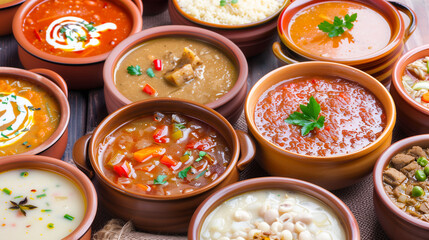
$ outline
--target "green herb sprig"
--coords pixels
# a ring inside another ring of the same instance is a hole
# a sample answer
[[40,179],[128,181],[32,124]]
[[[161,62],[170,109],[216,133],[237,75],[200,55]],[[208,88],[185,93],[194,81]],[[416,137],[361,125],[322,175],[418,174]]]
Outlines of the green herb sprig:
[[193,167],[190,166],[184,169],[178,173],[178,177],[182,179],[186,178],[187,176],[188,171]]
[[222,7],[228,4],[235,4],[239,1],[237,0],[220,0],[220,6]]
[[156,179],[154,179],[154,184],[157,184],[161,185],[166,183],[168,182],[164,179],[168,176],[164,175],[158,175]]
[[13,206],[8,208],[14,210],[19,210],[25,217],[26,215],[26,211],[29,210],[37,208],[38,207],[33,205],[27,204],[26,204],[28,201],[26,196],[25,199],[17,203],[13,201],[9,201],[11,202]]
[[329,23],[328,21],[325,21],[319,24],[318,27],[321,31],[328,33],[328,36],[332,38],[340,35],[345,32],[345,28],[349,29],[349,30],[354,26],[353,22],[356,21],[357,17],[357,13],[355,13],[351,15],[351,16],[347,14],[344,16],[344,20],[340,18],[337,16],[334,17],[334,19],[333,23]]
[[286,123],[301,126],[301,132],[302,136],[306,135],[312,130],[316,127],[320,129],[324,127],[323,126],[326,118],[323,116],[318,117],[321,109],[320,106],[312,95],[307,106],[300,104],[300,108],[303,113],[297,112],[292,113],[285,121]]
[[138,65],[134,66],[132,65],[127,67],[127,72],[131,75],[139,76],[142,75],[141,67]]

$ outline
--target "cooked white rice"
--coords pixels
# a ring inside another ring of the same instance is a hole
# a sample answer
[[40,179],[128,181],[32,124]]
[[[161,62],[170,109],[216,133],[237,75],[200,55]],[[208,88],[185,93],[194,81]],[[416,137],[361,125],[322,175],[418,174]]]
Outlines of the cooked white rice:
[[[202,21],[210,23],[226,25],[241,25],[259,21],[269,17],[279,10],[285,1],[286,0],[240,0],[235,4],[227,4],[224,6],[220,6],[220,0],[176,0],[181,9],[188,14]],[[227,0],[227,3],[231,1]]]

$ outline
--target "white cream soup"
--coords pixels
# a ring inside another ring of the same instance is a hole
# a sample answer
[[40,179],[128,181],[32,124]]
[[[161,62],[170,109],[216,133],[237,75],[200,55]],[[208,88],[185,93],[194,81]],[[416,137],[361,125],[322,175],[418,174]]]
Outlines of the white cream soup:
[[226,240],[232,239],[236,240],[253,239],[308,240],[336,240],[345,239],[345,235],[344,230],[340,222],[332,210],[319,200],[301,193],[282,190],[259,190],[243,194],[230,199],[218,206],[206,219],[201,230],[200,239],[207,240],[211,239]]
[[64,176],[49,171],[34,169],[17,169],[0,173],[0,236],[7,236],[7,239],[29,239],[33,240],[40,239],[62,239],[74,231],[83,219],[86,209],[85,201],[82,193],[76,185]]

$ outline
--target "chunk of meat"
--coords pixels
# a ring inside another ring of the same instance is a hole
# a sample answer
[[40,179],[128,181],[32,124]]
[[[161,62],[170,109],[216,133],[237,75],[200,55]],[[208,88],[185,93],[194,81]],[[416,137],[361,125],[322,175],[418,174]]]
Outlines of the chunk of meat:
[[425,202],[421,203],[420,208],[419,206],[419,211],[420,211],[426,214],[429,214],[429,203],[427,199]]
[[408,178],[413,178],[414,175],[417,170],[421,170],[422,169],[420,165],[415,161],[414,161],[409,164],[401,169],[401,172],[405,174]]
[[202,64],[202,62],[200,58],[190,49],[187,47],[185,47],[181,58],[178,61],[178,66],[180,67],[189,64],[191,64],[192,68],[196,69],[195,68]]
[[399,153],[401,154],[398,154],[393,157],[391,162],[392,162],[394,169],[395,167],[398,171],[399,170],[410,163],[415,160],[415,157],[405,154]]
[[190,63],[186,65],[183,66],[183,67],[176,70],[170,71],[165,74],[164,77],[167,81],[176,86],[180,86],[184,84],[184,83],[193,79],[194,77],[194,71]]
[[416,158],[420,157],[424,157],[426,158],[427,156],[423,149],[419,146],[413,146],[412,148],[408,150],[408,154],[416,156]]
[[383,181],[388,184],[395,187],[401,184],[406,178],[406,177],[404,174],[397,170],[393,168],[389,168],[385,170],[383,174]]

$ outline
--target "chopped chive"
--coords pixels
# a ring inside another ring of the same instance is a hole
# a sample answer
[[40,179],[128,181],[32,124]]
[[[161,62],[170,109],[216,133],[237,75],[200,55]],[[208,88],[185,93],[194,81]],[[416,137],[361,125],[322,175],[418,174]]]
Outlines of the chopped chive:
[[3,188],[2,191],[7,194],[10,195],[11,195],[12,191],[7,188]]
[[199,153],[199,157],[194,161],[198,162],[203,159],[203,157],[207,155],[207,153],[203,151],[200,151]]
[[53,229],[54,228],[54,224],[52,223],[50,223],[46,226],[50,229]]
[[207,171],[208,170],[205,170],[199,174],[194,178],[197,179],[204,175]]
[[191,152],[190,151],[186,151],[184,154],[184,156],[187,155],[187,156],[191,156]]
[[29,146],[25,146],[28,148],[29,148],[33,145],[27,145]]
[[64,218],[71,221],[75,218],[74,217],[68,214],[66,214],[65,213]]
[[49,209],[42,209],[41,212],[51,212],[53,210]]
[[38,198],[42,198],[48,196],[44,193],[36,196]]
[[7,130],[12,131],[10,130],[14,130],[13,129],[11,124],[8,128],[7,126]]
[[17,99],[16,95],[11,95],[12,98],[16,100]]
[[23,177],[27,177],[29,175],[28,172],[21,172],[20,176]]
[[19,196],[14,197],[14,199],[20,198],[24,197],[21,195]]
[[5,135],[2,133],[1,132],[1,136],[7,139],[9,139],[9,137]]

